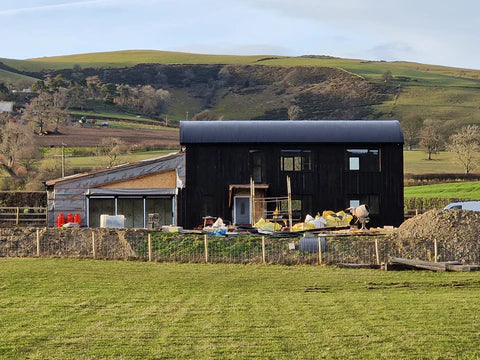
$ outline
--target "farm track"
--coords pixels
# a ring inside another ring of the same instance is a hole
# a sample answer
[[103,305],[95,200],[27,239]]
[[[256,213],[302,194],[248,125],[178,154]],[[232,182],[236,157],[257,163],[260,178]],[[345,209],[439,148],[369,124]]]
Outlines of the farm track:
[[99,145],[102,139],[108,137],[114,137],[119,138],[129,145],[165,147],[171,147],[179,145],[179,132],[170,130],[134,129],[123,129],[95,127],[84,127],[66,126],[61,128],[59,134],[52,134],[40,136],[35,136],[36,143],[42,147],[60,147],[62,143],[66,144],[70,147],[93,147]]

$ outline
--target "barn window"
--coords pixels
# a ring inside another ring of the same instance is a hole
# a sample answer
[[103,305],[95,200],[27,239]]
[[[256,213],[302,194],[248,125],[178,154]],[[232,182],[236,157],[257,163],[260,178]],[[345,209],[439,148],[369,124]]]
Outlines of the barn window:
[[355,208],[359,206],[360,206],[360,200],[354,199],[356,200],[350,200],[349,203],[349,207],[351,207]]
[[312,156],[310,150],[281,150],[281,162],[280,166],[282,171],[312,171]]
[[372,172],[381,172],[380,161],[380,153],[379,149],[346,149],[346,162],[347,170],[353,171]]
[[253,179],[256,183],[261,183],[265,181],[265,156],[263,152],[258,150],[250,150],[250,163],[251,175]]

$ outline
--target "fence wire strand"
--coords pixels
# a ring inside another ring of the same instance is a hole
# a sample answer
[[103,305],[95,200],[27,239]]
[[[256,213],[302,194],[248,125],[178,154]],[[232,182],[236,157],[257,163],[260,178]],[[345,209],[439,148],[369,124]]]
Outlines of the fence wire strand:
[[262,246],[262,236],[239,236],[225,237],[205,236],[201,234],[179,234],[150,231],[139,229],[124,230],[114,229],[91,229],[87,228],[71,229],[42,228],[37,230],[32,228],[15,228],[11,229],[0,229],[0,257],[66,257],[133,260],[165,262],[198,263],[271,264],[293,265],[302,264],[336,264],[341,263],[364,264],[376,264],[387,261],[391,257],[401,257],[431,261],[460,261],[466,264],[480,264],[480,243],[464,244],[460,247],[455,247],[447,242],[437,242],[430,240],[421,240],[405,243],[393,240],[389,237],[375,236],[344,236],[340,237],[311,235],[303,237],[299,235],[290,237],[264,237]]

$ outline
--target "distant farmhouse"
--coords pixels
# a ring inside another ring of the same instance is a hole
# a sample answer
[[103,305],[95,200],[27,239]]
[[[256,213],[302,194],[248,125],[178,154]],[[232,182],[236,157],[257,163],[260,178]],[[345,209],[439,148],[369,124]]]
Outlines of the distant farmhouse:
[[[314,215],[325,210],[339,211],[352,206],[367,204],[370,208],[371,226],[400,225],[403,221],[403,134],[398,121],[333,121],[183,121],[180,125],[181,152],[158,158],[46,182],[48,191],[49,223],[52,227],[58,214],[80,213],[83,226],[100,226],[100,214],[125,215],[125,227],[146,227],[148,213],[159,213],[163,225],[176,224],[190,229],[202,223],[205,216],[221,217],[227,222],[251,226],[252,214],[250,197],[253,183],[255,199],[287,196],[287,175],[291,182],[291,195],[294,218],[301,220],[308,214]],[[267,204],[262,209],[271,211],[286,204]],[[255,210],[255,220],[264,214]]]
[[13,108],[14,102],[4,101],[0,101],[0,113],[3,112],[12,112],[13,110]]

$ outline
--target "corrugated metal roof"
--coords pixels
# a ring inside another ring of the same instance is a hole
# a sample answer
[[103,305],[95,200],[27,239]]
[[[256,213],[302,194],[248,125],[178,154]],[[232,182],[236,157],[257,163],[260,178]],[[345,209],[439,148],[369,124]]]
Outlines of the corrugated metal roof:
[[[48,180],[44,183],[48,186],[55,185],[58,183],[68,182],[72,182],[86,178],[97,177],[101,177],[107,174],[114,174],[120,172],[124,172],[128,169],[133,169],[147,166],[150,164],[155,164],[165,162],[169,160],[184,156],[184,153],[179,152],[173,153],[154,158],[146,159],[130,163],[115,166],[111,168],[96,170],[90,172],[84,173],[75,174],[67,177]],[[136,176],[143,175],[139,172],[136,172]],[[122,177],[118,180],[124,180]]]
[[403,143],[404,139],[400,124],[397,120],[309,120],[295,121],[285,120],[261,121],[238,120],[234,121],[180,121],[180,144],[214,143]]

